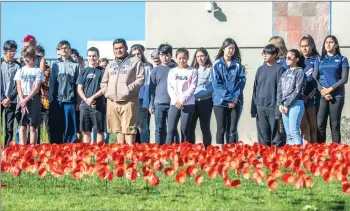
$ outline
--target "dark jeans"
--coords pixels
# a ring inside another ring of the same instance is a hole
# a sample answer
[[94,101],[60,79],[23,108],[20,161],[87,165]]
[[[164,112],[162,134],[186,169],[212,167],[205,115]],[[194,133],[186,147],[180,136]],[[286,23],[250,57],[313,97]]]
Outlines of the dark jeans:
[[4,144],[5,148],[13,139],[14,125],[16,106],[18,104],[12,103],[11,103],[9,107],[7,107],[1,106],[1,118],[3,114],[4,111],[5,113],[5,119],[4,117],[5,123],[5,139]]
[[[50,137],[50,133],[49,120],[49,109],[47,109],[41,108],[41,110],[42,122],[43,122],[48,135],[48,137]],[[41,138],[41,126],[39,126],[38,129],[37,144],[38,144],[42,143]]]
[[238,141],[238,131],[237,133],[238,123],[240,118],[241,112],[241,104],[237,104],[233,109],[227,108],[229,107],[224,107],[214,106],[214,112],[216,119],[217,124],[216,143],[219,144],[224,144],[225,132],[228,136],[228,137],[225,142],[229,144],[233,143],[237,143]]
[[280,123],[280,119],[276,119],[275,116],[275,111],[266,110],[262,110],[258,109],[257,112],[256,122],[257,126],[258,138],[258,142],[263,145],[268,146],[275,145],[276,147],[280,147],[284,145],[285,141],[282,136],[279,129]]
[[202,131],[203,143],[205,147],[211,145],[212,141],[212,136],[210,128],[211,116],[212,114],[213,102],[211,97],[210,99],[198,101],[195,102],[195,108],[191,123],[191,143],[195,144],[196,140],[195,133],[197,122],[198,118],[199,119],[201,131]]
[[334,97],[332,101],[326,101],[323,97],[320,99],[320,103],[317,116],[317,124],[319,132],[318,140],[321,144],[326,142],[326,131],[328,119],[328,115],[330,118],[330,125],[332,136],[332,141],[336,143],[340,143],[341,141],[341,134],[340,130],[341,120],[341,116],[342,110],[344,106],[344,98],[335,98]]
[[[155,119],[155,143],[160,145],[165,144],[166,139],[167,135],[167,126],[168,114],[170,106],[171,105],[155,105],[154,117]],[[177,129],[174,135],[174,141],[179,142],[179,137]]]
[[49,126],[52,130],[50,132],[50,143],[54,143],[58,144],[64,143],[63,139],[67,143],[73,142],[72,143],[76,142],[77,136],[77,132],[76,111],[76,107],[75,103],[66,103],[56,102],[54,101],[50,103],[49,119],[53,121],[49,121]]
[[173,138],[175,135],[177,131],[177,126],[181,116],[181,142],[187,141],[189,142],[193,142],[191,139],[191,121],[194,111],[195,106],[193,105],[185,105],[183,106],[183,110],[180,110],[175,107],[175,105],[171,105],[169,110],[168,127],[168,133],[166,141],[167,144],[172,144],[173,140]]

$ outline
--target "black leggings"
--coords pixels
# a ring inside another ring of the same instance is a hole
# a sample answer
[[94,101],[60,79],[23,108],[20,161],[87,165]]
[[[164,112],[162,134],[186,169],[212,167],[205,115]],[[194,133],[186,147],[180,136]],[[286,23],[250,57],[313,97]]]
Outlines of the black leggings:
[[187,141],[191,143],[192,141],[190,135],[191,137],[191,130],[190,132],[191,126],[191,122],[194,111],[195,106],[193,105],[185,105],[183,106],[183,110],[180,110],[175,107],[175,105],[170,105],[168,120],[168,132],[166,140],[166,143],[170,145],[172,143],[177,132],[177,129],[178,123],[181,117],[181,142]]
[[341,134],[340,130],[341,120],[341,115],[344,104],[344,98],[335,98],[334,97],[332,101],[326,101],[323,97],[320,99],[320,103],[317,116],[317,124],[319,132],[318,138],[318,142],[323,143],[327,142],[326,141],[326,130],[327,126],[328,116],[330,117],[330,125],[332,137],[332,141],[336,143],[340,143],[341,141]]
[[195,109],[193,117],[191,123],[191,138],[193,145],[196,141],[195,133],[197,122],[198,118],[199,119],[201,131],[202,133],[203,143],[205,147],[211,145],[212,141],[212,137],[210,127],[210,122],[212,111],[213,103],[212,98],[204,100],[198,101],[195,102]]
[[228,135],[226,139],[226,143],[230,144],[233,143],[237,143],[238,141],[238,136],[237,132],[238,124],[240,118],[241,112],[241,104],[238,104],[232,109],[225,107],[214,106],[214,112],[216,119],[217,124],[216,143],[219,144],[224,144],[224,141],[225,133]]

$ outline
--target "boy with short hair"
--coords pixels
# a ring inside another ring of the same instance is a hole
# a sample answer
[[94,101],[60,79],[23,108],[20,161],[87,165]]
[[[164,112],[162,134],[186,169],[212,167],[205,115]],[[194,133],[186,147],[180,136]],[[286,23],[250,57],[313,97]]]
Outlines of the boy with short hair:
[[282,136],[279,130],[279,123],[282,116],[278,109],[277,102],[277,89],[280,78],[282,74],[285,70],[282,65],[276,63],[277,56],[279,52],[278,48],[272,44],[266,45],[263,50],[262,55],[264,58],[264,64],[257,69],[253,90],[251,110],[251,116],[256,118],[257,127],[258,135],[258,139],[259,143],[268,146],[274,145],[279,148],[285,144]]
[[14,124],[16,107],[17,103],[17,94],[16,83],[14,79],[16,73],[20,68],[20,64],[14,58],[17,51],[17,43],[12,40],[7,40],[4,44],[3,50],[5,55],[4,59],[1,63],[1,72],[0,70],[1,78],[0,76],[1,84],[0,82],[1,88],[1,101],[0,99],[1,105],[1,117],[4,111],[5,113],[5,137],[4,146],[6,147],[13,138]]
[[50,75],[49,97],[50,103],[50,119],[55,119],[55,121],[50,121],[50,128],[56,128],[50,131],[50,139],[51,143],[63,143],[63,134],[67,143],[72,143],[76,142],[77,138],[76,106],[77,98],[77,94],[76,83],[79,73],[79,64],[71,58],[71,46],[69,42],[63,39],[58,45],[60,50],[60,54],[61,58],[56,62],[52,66],[52,71]]
[[27,126],[30,125],[30,144],[35,144],[37,139],[37,127],[39,127],[41,123],[41,99],[39,93],[41,84],[44,80],[43,71],[39,68],[35,66],[36,53],[33,47],[30,46],[23,49],[22,56],[25,66],[17,71],[14,80],[16,81],[18,96],[18,102],[16,111],[17,121],[19,122],[20,128],[19,134],[20,138],[20,144],[25,145],[27,142]]
[[86,143],[91,143],[91,133],[93,128],[97,133],[97,141],[103,141],[104,137],[103,135],[104,130],[105,116],[105,100],[103,96],[100,88],[100,84],[104,73],[104,68],[99,66],[99,50],[94,47],[89,48],[87,53],[88,61],[88,67],[81,71],[78,78],[77,82],[78,88],[78,93],[82,100],[80,106],[80,129],[83,133],[83,141]]
[[[31,35],[28,35],[24,37],[23,42],[24,48],[30,46],[35,50],[36,54],[35,66],[39,67],[42,71],[45,71],[46,65],[46,60],[44,57],[44,56],[38,47],[38,45],[37,41],[35,37]],[[25,66],[25,62],[24,64],[22,57],[20,60],[22,64],[22,66]]]
[[[171,69],[178,65],[172,61],[172,46],[168,44],[161,44],[158,49],[161,64],[153,68],[151,72],[150,81],[150,101],[149,110],[151,114],[154,114],[155,120],[155,143],[160,144],[164,144],[166,140],[167,134],[167,124],[166,126],[170,104],[170,98],[167,87],[168,85],[168,74]],[[178,143],[179,141],[179,137],[176,129],[174,140]]]

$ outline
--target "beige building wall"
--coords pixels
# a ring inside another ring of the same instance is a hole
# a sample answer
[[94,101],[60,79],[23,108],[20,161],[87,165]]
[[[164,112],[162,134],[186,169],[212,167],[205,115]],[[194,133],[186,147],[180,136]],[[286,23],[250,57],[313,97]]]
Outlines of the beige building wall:
[[[247,143],[252,143],[257,140],[255,119],[250,118],[250,109],[252,90],[256,70],[262,63],[261,52],[263,47],[268,41],[272,33],[272,2],[217,2],[216,12],[209,13],[205,10],[206,2],[146,2],[146,28],[145,43],[147,48],[157,48],[160,43],[169,42],[174,48],[185,47],[190,48],[190,63],[196,47],[207,47],[210,55],[213,61],[216,54],[224,39],[228,37],[233,38],[241,49],[243,64],[247,66],[247,83],[244,92],[244,106],[242,115],[239,125],[239,137]],[[214,114],[212,114],[211,125],[211,129],[213,137],[213,143],[215,143],[216,131],[216,122]],[[196,133],[198,141],[202,139],[198,121]],[[152,117],[151,141],[154,136],[153,121]]]
[[[350,60],[350,29],[349,25],[350,15],[349,11],[350,9],[350,2],[332,2],[332,16],[331,20],[332,30],[332,34],[336,36],[341,47],[343,46],[343,48],[341,48],[341,53],[345,56]],[[346,92],[345,104],[343,112],[343,115],[348,116],[349,118],[350,114],[350,87],[349,82],[348,82],[345,88]]]

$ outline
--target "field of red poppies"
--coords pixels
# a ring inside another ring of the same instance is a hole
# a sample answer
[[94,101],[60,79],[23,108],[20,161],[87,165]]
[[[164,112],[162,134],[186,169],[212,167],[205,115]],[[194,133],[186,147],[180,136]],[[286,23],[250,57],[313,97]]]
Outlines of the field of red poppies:
[[[293,209],[299,210],[304,209],[315,210],[324,208],[330,210],[332,204],[321,204],[315,199],[322,198],[323,193],[333,193],[338,200],[336,208],[350,209],[350,185],[349,181],[350,161],[350,146],[343,144],[316,144],[303,146],[266,147],[256,143],[252,146],[241,143],[226,145],[223,151],[217,147],[211,146],[205,150],[202,144],[193,145],[188,143],[159,146],[155,144],[138,144],[131,146],[114,144],[106,145],[102,143],[96,144],[72,144],[56,145],[44,144],[37,146],[23,146],[11,143],[9,147],[1,149],[2,195],[3,205],[12,209],[35,209],[35,203],[20,203],[14,199],[29,200],[38,200],[49,192],[51,196],[56,194],[55,198],[75,192],[79,195],[85,195],[81,191],[95,196],[113,198],[121,195],[129,197],[150,197],[145,201],[132,199],[135,207],[121,206],[120,209],[151,209],[156,207],[147,205],[151,200],[156,204],[164,198],[165,201],[173,199],[179,203],[176,207],[164,205],[159,205],[156,209],[171,209],[184,210],[201,207],[211,200],[223,209],[235,209],[225,202],[236,198],[238,203],[245,200],[238,193],[252,202],[236,209],[247,208],[264,210]],[[273,205],[277,197],[285,206]],[[83,205],[68,205],[72,209],[81,209]],[[193,205],[186,206],[187,200],[191,200]],[[292,197],[300,199],[299,206]],[[192,201],[194,194],[198,200]],[[50,200],[45,204],[56,203]],[[214,198],[221,198],[216,203]],[[231,193],[232,199],[226,194]],[[43,209],[50,209],[49,205]],[[25,195],[31,192],[31,196]],[[209,209],[205,205],[203,209]],[[114,206],[109,208],[119,208]]]

